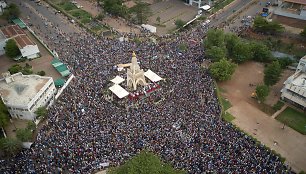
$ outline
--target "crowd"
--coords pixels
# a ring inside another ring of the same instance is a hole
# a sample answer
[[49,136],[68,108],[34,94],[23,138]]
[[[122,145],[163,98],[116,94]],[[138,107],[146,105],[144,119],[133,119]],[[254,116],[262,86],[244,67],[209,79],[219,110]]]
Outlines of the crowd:
[[[131,40],[122,42],[117,39],[111,39],[100,37],[96,37],[90,34],[69,34],[62,32],[53,37],[44,37],[51,46],[59,55],[61,60],[68,64],[75,77],[55,104],[49,110],[47,122],[40,130],[36,139],[31,149],[25,150],[13,158],[1,161],[0,173],[92,173],[102,169],[106,166],[117,166],[123,163],[143,149],[147,149],[157,154],[176,168],[185,170],[189,173],[291,173],[290,169],[282,163],[278,157],[248,136],[220,118],[220,108],[215,92],[213,81],[208,72],[200,68],[201,64],[198,60],[204,52],[201,40],[210,26],[199,25],[190,30],[179,34],[160,37],[155,44],[149,39],[139,43],[132,41],[134,35],[127,35]],[[139,107],[127,110],[120,108],[103,98],[103,91],[114,71],[112,67],[117,64],[130,62],[132,50],[136,52],[141,68],[150,69],[166,79],[165,83],[160,84],[162,90],[157,91],[164,100],[157,104],[146,100],[141,102]],[[187,44],[187,50],[179,50],[181,44]]]

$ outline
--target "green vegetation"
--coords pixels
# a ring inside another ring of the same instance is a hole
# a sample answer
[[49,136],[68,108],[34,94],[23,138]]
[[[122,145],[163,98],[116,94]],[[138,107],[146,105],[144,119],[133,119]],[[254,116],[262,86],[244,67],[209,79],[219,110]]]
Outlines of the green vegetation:
[[235,0],[224,0],[222,1],[217,1],[214,5],[212,11],[212,12],[216,12],[221,9],[225,7],[227,5],[234,1]]
[[36,73],[37,75],[44,76],[46,75],[45,71],[40,71]]
[[13,58],[14,58],[20,55],[21,54],[19,49],[15,41],[16,40],[10,39],[6,42],[5,51],[5,53],[8,57]]
[[269,48],[264,44],[259,42],[252,42],[251,45],[251,50],[253,53],[252,59],[259,62],[270,62],[272,58],[273,57],[271,52]]
[[27,129],[32,130],[30,131],[34,131],[36,128],[36,124],[32,121],[28,121],[27,125]]
[[264,71],[264,84],[268,86],[272,86],[276,84],[279,81],[281,74],[282,71],[280,63],[278,61],[274,61],[266,67]]
[[73,3],[65,1],[64,1],[60,3],[59,4],[59,5],[63,10],[68,11],[76,9],[78,9]]
[[263,103],[268,95],[269,95],[269,87],[266,85],[259,85],[257,86],[256,87],[256,96],[259,101]]
[[3,17],[9,21],[15,18],[19,17],[20,13],[20,9],[19,8],[16,4],[12,3],[11,2],[5,10],[4,8],[4,11],[2,15]]
[[221,99],[224,111],[225,111],[231,107],[232,107],[231,103],[226,99],[222,97],[221,98]]
[[17,129],[16,134],[17,139],[23,142],[26,142],[31,140],[32,136],[32,131],[30,129],[24,128],[26,129]]
[[185,24],[186,22],[180,19],[177,19],[175,22],[176,28],[178,29],[182,28]]
[[124,5],[123,4],[123,0],[98,0],[98,3],[102,6],[105,11],[106,12],[115,16],[118,16],[125,17],[125,14],[126,16],[128,12],[128,8]]
[[177,170],[171,167],[170,165],[163,162],[161,160],[158,156],[155,155],[151,152],[146,151],[142,151],[124,164],[116,168],[112,168],[106,172],[108,173],[106,174],[183,174],[186,172],[178,170]]
[[276,104],[273,105],[273,109],[276,111],[280,110],[284,105],[284,103],[283,102],[279,100]]
[[235,117],[229,113],[228,112],[224,112],[226,113],[222,115],[222,117],[225,121],[230,122],[235,119]]
[[205,53],[207,57],[208,58],[212,60],[214,62],[221,60],[221,59],[226,57],[226,53],[224,49],[216,46],[213,46],[209,49],[207,49],[206,53]]
[[219,61],[212,64],[211,64],[209,68],[210,72],[212,75],[216,80],[221,81],[229,80],[234,72],[237,65],[228,60],[227,60],[224,58]]
[[303,30],[300,34],[300,36],[302,36],[305,40],[306,38],[306,25]]
[[8,70],[11,74],[16,74],[14,73],[22,72],[22,74],[27,75],[33,74],[32,66],[26,63],[26,64],[23,68],[21,65],[17,64],[11,66]]
[[0,149],[3,150],[3,151],[7,156],[16,155],[21,149],[22,148],[21,141],[17,140],[19,139],[6,138],[2,138],[1,140],[0,138]]
[[302,134],[306,135],[306,114],[302,112],[300,112],[292,108],[288,107],[282,113],[276,117],[276,119],[290,127],[299,132]]
[[47,115],[48,112],[46,107],[41,107],[37,108],[36,112],[35,110],[36,118],[39,119],[44,119]]
[[254,21],[253,28],[255,31],[270,34],[275,34],[280,33],[284,31],[284,27],[279,23],[274,21],[270,22],[268,21],[264,18],[260,16],[257,16]]
[[152,14],[151,9],[150,9],[148,4],[141,1],[136,1],[136,5],[131,8],[129,12],[130,14],[131,12],[132,16],[135,16],[133,21],[137,24],[142,24],[147,22],[148,21],[148,17]]

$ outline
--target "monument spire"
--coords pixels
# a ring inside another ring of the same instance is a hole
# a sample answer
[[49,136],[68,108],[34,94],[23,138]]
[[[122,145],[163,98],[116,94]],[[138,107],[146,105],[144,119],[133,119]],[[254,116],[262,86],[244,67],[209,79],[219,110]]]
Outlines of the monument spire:
[[138,83],[139,84],[144,85],[146,85],[145,77],[144,76],[144,72],[140,67],[138,64],[135,52],[133,51],[132,57],[131,64],[129,69],[127,69],[127,86],[129,87],[133,87],[134,91],[135,89],[136,91]]

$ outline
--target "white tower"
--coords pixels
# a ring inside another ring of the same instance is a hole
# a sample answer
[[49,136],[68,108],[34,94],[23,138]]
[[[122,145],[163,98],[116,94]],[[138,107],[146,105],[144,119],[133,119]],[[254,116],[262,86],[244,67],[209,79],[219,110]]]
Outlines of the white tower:
[[135,90],[137,89],[137,85],[139,84],[144,86],[146,83],[144,75],[144,71],[142,70],[138,64],[135,52],[133,52],[132,57],[132,61],[129,69],[127,69],[127,85],[129,88],[133,88],[133,90]]

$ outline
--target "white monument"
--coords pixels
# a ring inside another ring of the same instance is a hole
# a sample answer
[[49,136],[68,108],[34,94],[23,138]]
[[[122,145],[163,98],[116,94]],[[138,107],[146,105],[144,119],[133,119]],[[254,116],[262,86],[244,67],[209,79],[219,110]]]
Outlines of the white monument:
[[144,73],[143,69],[140,69],[140,66],[138,64],[135,52],[133,52],[132,57],[132,61],[128,70],[127,68],[127,85],[129,88],[133,88],[135,90],[137,89],[137,85],[139,84],[145,86],[146,84]]

